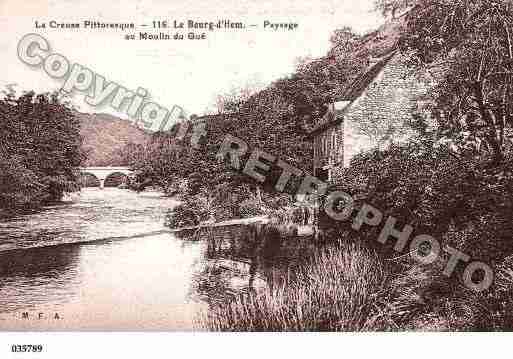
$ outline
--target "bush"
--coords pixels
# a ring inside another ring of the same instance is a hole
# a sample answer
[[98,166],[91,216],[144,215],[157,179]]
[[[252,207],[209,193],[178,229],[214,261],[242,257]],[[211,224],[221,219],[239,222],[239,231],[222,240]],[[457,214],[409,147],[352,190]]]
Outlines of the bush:
[[20,208],[33,205],[37,205],[42,201],[48,186],[45,186],[34,172],[24,166],[20,158],[15,156],[8,158],[0,158],[0,208],[5,209],[11,209]]
[[[383,224],[389,216],[396,217],[398,229],[407,224],[412,225],[415,230],[411,238],[418,234],[431,234],[444,245],[450,245],[470,255],[472,259],[487,262],[499,261],[513,252],[513,203],[510,199],[513,192],[513,160],[507,159],[499,166],[491,168],[488,163],[479,160],[459,159],[452,156],[444,149],[427,148],[415,143],[400,146],[392,146],[385,151],[373,150],[355,157],[350,167],[342,173],[338,184],[332,187],[330,192],[336,190],[348,192],[355,200],[357,210],[363,202],[372,205],[383,213]],[[366,226],[359,231],[352,231],[351,220],[337,222],[324,215],[320,219],[322,230],[335,232],[335,236],[345,233],[369,243],[375,243],[382,226]],[[386,255],[394,254],[388,246],[385,250],[382,245],[381,251]]]
[[486,299],[487,295],[464,288],[454,277],[449,278],[442,273],[446,262],[441,261],[426,265],[420,265],[408,260],[400,270],[396,270],[390,280],[383,289],[379,296],[380,301],[378,305],[380,309],[374,317],[375,326],[381,330],[392,330],[453,331],[489,330],[493,327],[492,310]]
[[166,226],[173,228],[178,228],[182,227],[195,226],[200,224],[200,222],[205,221],[209,219],[210,213],[208,210],[198,198],[194,197],[187,199],[182,203],[177,206],[167,215],[166,222]]
[[262,215],[264,212],[261,207],[262,207],[260,202],[253,199],[248,199],[240,203],[239,208],[239,213],[241,218],[249,218]]
[[418,265],[407,256],[399,258],[399,262],[384,262],[374,251],[355,243],[346,242],[337,246],[322,249],[290,279],[272,289],[267,288],[259,292],[251,292],[238,295],[230,302],[215,306],[200,318],[200,325],[209,330],[224,331],[444,331],[511,330],[513,323],[513,261],[509,259],[500,266],[496,283],[491,291],[480,293],[474,292],[461,285],[455,277],[448,278],[442,273],[446,263],[442,260],[429,265]]
[[487,299],[487,305],[493,308],[495,315],[493,319],[494,329],[513,331],[513,256],[509,256],[497,266],[495,282],[492,288],[493,290]]
[[272,289],[267,289],[259,293],[242,294],[226,305],[216,307],[200,319],[201,324],[209,330],[234,331],[352,331],[373,329],[372,315],[375,309],[376,296],[380,291],[386,279],[384,268],[376,256],[368,250],[354,244],[347,244],[340,248],[326,248],[313,257],[310,263],[299,271],[297,279],[292,283],[286,283]]
[[11,91],[4,97],[0,99],[0,146],[2,150],[0,162],[0,207],[9,211],[15,211],[28,207],[37,207],[47,202],[60,200],[65,192],[79,191],[77,171],[85,156],[81,151],[80,122],[71,109],[57,93],[36,95],[31,91],[18,97]]

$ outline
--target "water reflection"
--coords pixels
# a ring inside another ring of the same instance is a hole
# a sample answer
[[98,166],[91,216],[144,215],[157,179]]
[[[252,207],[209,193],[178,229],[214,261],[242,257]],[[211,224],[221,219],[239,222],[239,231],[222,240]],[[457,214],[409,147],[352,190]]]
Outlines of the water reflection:
[[63,303],[70,294],[68,289],[76,288],[78,265],[77,267],[79,249],[76,245],[64,246],[57,251],[53,248],[37,248],[26,250],[16,250],[0,253],[0,307],[2,312],[16,311],[21,309],[33,310],[39,305],[48,302]]
[[[40,212],[0,221],[0,329],[7,330],[199,330],[195,325],[197,317],[212,305],[224,302],[241,293],[273,286],[290,276],[294,268],[309,252],[309,241],[281,237],[278,231],[270,227],[257,226],[243,227],[238,226],[203,232],[199,236],[179,238],[165,231],[164,223],[165,215],[178,203],[172,199],[153,194],[137,194],[129,191],[116,189],[84,190],[79,201],[63,205],[51,206]],[[22,319],[22,313],[30,313],[32,319]],[[44,313],[46,320],[37,320],[38,313]],[[59,320],[50,319],[54,312],[59,314]]]
[[[309,255],[312,249],[311,242],[308,238],[284,237],[277,228],[269,225],[252,225],[248,226],[235,226],[205,230],[201,233],[200,238],[206,242],[202,268],[194,275],[194,289],[196,295],[211,306],[219,305],[231,300],[234,296],[251,291],[257,291],[267,288],[272,290],[275,285],[279,285],[285,281],[292,282],[295,270]],[[197,237],[185,235],[184,240]]]
[[[192,329],[194,314],[202,308],[202,304],[190,299],[193,272],[201,261],[203,247],[202,243],[185,243],[164,232],[164,215],[176,204],[174,200],[150,193],[137,194],[132,192],[115,189],[97,190],[84,190],[79,202],[49,207],[41,212],[4,220],[0,224],[0,328],[15,330],[61,330],[65,329],[88,330],[155,330]],[[37,320],[38,313],[43,313],[47,317],[58,312],[60,320]],[[22,315],[27,312],[32,316],[30,320],[22,319]]]

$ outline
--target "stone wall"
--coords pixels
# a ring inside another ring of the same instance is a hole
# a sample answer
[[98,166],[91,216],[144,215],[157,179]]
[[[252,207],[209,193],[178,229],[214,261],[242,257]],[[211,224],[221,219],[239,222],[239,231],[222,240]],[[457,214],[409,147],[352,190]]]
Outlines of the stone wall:
[[360,152],[376,147],[385,148],[393,142],[403,142],[411,138],[412,130],[408,125],[417,107],[417,103],[424,101],[429,90],[434,84],[433,80],[427,76],[416,73],[406,64],[407,59],[402,54],[397,54],[388,63],[369,86],[364,90],[363,94],[344,111],[344,121],[339,125],[343,130],[344,135],[343,152],[343,164],[346,168],[354,156]]

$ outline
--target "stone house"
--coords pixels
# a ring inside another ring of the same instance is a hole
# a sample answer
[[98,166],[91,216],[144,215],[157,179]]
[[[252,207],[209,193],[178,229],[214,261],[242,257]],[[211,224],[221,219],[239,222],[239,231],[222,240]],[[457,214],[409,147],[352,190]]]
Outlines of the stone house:
[[413,130],[408,124],[412,118],[412,114],[417,111],[422,104],[428,97],[429,91],[434,85],[433,78],[425,74],[415,73],[407,63],[409,58],[393,49],[386,52],[379,58],[374,58],[369,61],[370,64],[366,70],[344,89],[336,101],[328,105],[328,110],[310,131],[310,135],[314,143],[314,175],[323,180],[330,182],[336,178],[338,172],[341,168],[348,167],[352,158],[359,153],[376,147],[384,149],[391,144],[406,141],[411,137]]

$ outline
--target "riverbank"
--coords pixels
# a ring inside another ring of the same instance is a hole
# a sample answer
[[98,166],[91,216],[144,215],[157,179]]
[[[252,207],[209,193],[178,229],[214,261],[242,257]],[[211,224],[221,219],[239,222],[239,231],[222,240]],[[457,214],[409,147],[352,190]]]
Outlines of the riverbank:
[[355,331],[384,329],[384,324],[380,317],[384,308],[380,308],[383,304],[376,300],[386,281],[386,274],[377,256],[362,247],[345,243],[335,247],[328,247],[316,252],[297,271],[293,280],[287,280],[272,288],[267,288],[259,292],[238,296],[227,305],[219,306],[205,315],[201,320],[202,324],[210,330],[221,331]]
[[513,261],[500,265],[496,285],[489,293],[481,294],[469,291],[451,282],[443,274],[443,266],[421,266],[405,260],[402,264],[386,262],[371,249],[345,239],[338,243],[316,248],[295,270],[273,286],[237,295],[231,300],[212,307],[197,320],[204,329],[216,331],[483,331],[511,330],[511,310],[513,306]]

